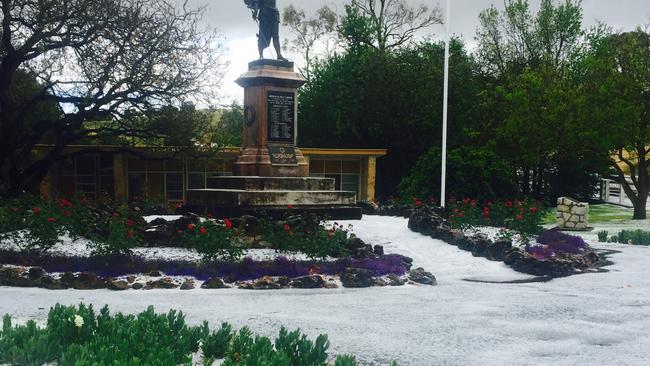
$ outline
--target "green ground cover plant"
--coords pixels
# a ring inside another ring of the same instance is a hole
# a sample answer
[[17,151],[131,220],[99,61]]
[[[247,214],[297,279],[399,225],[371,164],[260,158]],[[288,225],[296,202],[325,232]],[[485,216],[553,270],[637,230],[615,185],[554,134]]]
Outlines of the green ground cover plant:
[[[255,335],[246,327],[237,331],[224,322],[218,330],[211,332],[207,321],[197,327],[188,325],[182,312],[172,310],[165,314],[156,314],[152,306],[138,315],[111,314],[106,306],[96,313],[92,306],[81,304],[77,306],[64,306],[58,304],[49,311],[46,327],[40,327],[30,320],[24,325],[14,325],[9,315],[5,315],[0,333],[0,364],[36,366],[51,362],[60,365],[105,365],[126,366],[149,365],[191,365],[200,350],[202,363],[208,365],[221,358],[223,365],[326,366],[329,361],[328,349],[330,344],[326,335],[320,335],[313,342],[298,330],[291,332],[282,327],[274,343],[269,338]],[[336,366],[355,366],[356,362],[353,356],[341,356],[332,361]]]

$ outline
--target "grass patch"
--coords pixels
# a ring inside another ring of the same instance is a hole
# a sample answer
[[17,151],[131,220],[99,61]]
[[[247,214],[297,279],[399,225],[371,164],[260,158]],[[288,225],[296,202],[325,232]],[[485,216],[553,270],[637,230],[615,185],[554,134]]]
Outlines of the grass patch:
[[[633,209],[610,204],[599,204],[595,205],[590,205],[589,210],[589,223],[605,223],[613,221],[626,220],[632,220],[633,214],[634,213]],[[544,218],[544,224],[552,225],[556,223],[556,210],[554,208],[548,212]]]

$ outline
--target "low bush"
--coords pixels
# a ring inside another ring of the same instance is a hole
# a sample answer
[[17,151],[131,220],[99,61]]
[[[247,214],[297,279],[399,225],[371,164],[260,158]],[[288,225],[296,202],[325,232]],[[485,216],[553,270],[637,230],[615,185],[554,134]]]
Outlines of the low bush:
[[350,227],[346,228],[336,223],[328,224],[315,217],[309,217],[295,216],[286,220],[279,222],[264,220],[262,224],[263,231],[262,235],[265,241],[269,243],[275,249],[286,252],[301,252],[313,259],[324,259],[329,256],[336,257],[342,257],[348,254],[346,247],[351,235],[349,231]]
[[[57,305],[49,311],[47,323],[44,328],[38,327],[33,320],[24,325],[13,325],[9,315],[5,315],[0,333],[0,363],[14,365],[41,365],[47,363],[55,363],[61,365],[169,365],[192,364],[192,354],[201,349],[204,356],[204,364],[210,364],[216,359],[223,359],[222,365],[275,365],[298,366],[326,366],[328,362],[327,350],[329,345],[326,335],[320,335],[314,343],[299,331],[289,332],[283,327],[274,343],[267,337],[254,336],[247,327],[235,332],[229,324],[223,324],[218,331],[210,333],[208,323],[204,322],[201,326],[187,326],[183,313],[172,310],[166,314],[156,314],[152,307],[137,315],[111,314],[106,306],[97,315],[92,307],[81,304],[77,307]],[[343,355],[334,361],[335,365],[346,366],[356,366],[355,358]]]
[[204,261],[228,260],[232,261],[240,259],[244,252],[243,243],[241,239],[242,233],[238,230],[234,228],[232,223],[227,218],[222,226],[211,219],[208,219],[199,224],[189,224],[184,232],[182,237],[188,247],[196,249],[201,255]]
[[609,233],[607,233],[609,232],[604,230],[602,231],[597,232],[598,240],[600,242],[607,242]]
[[44,253],[58,243],[60,237],[65,231],[61,215],[56,206],[50,202],[34,197],[25,196],[19,199],[4,201],[0,202],[0,240],[8,240],[12,242],[23,251]]
[[620,243],[626,244],[630,243],[634,245],[650,245],[650,231],[646,231],[639,229],[637,230],[622,230],[616,238],[616,240]]
[[461,200],[450,200],[448,220],[452,227],[464,231],[477,226],[487,226],[500,227],[518,233],[523,243],[527,245],[535,235],[539,234],[542,230],[541,226],[544,215],[544,210],[538,202],[504,200],[506,201],[487,201],[483,203],[477,201],[469,198]]

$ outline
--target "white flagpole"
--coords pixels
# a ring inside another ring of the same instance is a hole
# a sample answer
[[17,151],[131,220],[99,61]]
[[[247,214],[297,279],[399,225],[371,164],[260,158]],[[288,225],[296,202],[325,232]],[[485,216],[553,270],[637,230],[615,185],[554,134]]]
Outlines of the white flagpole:
[[449,26],[449,22],[451,19],[451,0],[447,0],[447,9],[446,7],[447,16],[445,19],[445,69],[443,98],[442,115],[442,169],[440,173],[440,207],[444,207],[447,200],[446,196],[447,182],[447,105],[449,101],[449,39],[451,31],[451,27]]
[[442,149],[441,180],[441,186],[440,201],[441,207],[446,207],[446,191],[447,145],[447,130],[448,108],[449,66],[449,59],[450,27],[450,0],[446,0],[446,11],[445,28],[446,32],[445,41],[444,70],[444,80],[443,103],[443,120],[442,143]]

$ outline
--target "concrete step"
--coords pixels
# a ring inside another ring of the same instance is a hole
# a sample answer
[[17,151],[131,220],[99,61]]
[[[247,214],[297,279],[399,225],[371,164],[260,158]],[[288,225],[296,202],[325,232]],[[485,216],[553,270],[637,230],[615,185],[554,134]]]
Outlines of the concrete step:
[[261,177],[249,176],[245,177],[235,176],[220,176],[216,177],[208,177],[207,188],[212,189],[231,190],[254,191],[335,191],[335,180],[331,178],[301,177]]
[[226,189],[197,189],[188,191],[188,204],[197,204],[215,207],[240,207],[249,206],[253,207],[268,206],[285,206],[289,205],[298,206],[311,206],[356,205],[356,193],[347,191],[319,190],[306,191],[294,190],[248,190]]

